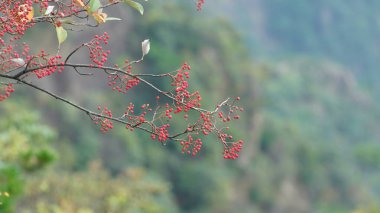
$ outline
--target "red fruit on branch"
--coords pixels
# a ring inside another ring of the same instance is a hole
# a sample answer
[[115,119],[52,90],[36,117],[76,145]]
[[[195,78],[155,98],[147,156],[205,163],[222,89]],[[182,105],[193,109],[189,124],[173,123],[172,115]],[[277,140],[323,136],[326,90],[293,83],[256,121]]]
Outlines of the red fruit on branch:
[[[90,41],[85,41],[66,55],[61,55],[59,50],[69,36],[67,32],[72,25],[87,31],[89,26],[94,27],[112,20],[119,20],[102,12],[104,8],[116,6],[125,2],[121,1],[79,0],[68,1],[34,0],[17,1],[9,0],[1,0],[0,5],[0,101],[7,99],[14,91],[14,83],[32,88],[86,113],[96,126],[97,124],[101,132],[105,133],[113,129],[116,123],[121,123],[129,130],[139,129],[148,133],[152,139],[164,144],[173,141],[179,141],[182,153],[194,156],[204,147],[201,136],[216,135],[223,148],[223,154],[225,159],[237,159],[242,148],[243,141],[239,140],[235,141],[226,125],[232,118],[239,119],[242,108],[236,105],[240,98],[231,99],[229,98],[217,105],[215,109],[208,110],[203,108],[201,103],[202,99],[200,92],[191,90],[191,67],[185,62],[177,71],[160,74],[152,74],[140,73],[134,70],[134,65],[142,62],[149,53],[151,48],[150,39],[145,39],[141,44],[142,55],[140,59],[135,61],[125,60],[123,64],[117,65],[109,65],[108,63],[111,52],[107,47],[110,37],[109,33],[105,32],[103,34],[94,36]],[[35,75],[38,79],[71,69],[81,76],[90,76],[96,72],[103,72],[107,75],[108,85],[114,91],[119,92],[123,95],[128,95],[130,90],[143,86],[150,87],[156,94],[155,105],[146,103],[140,106],[131,103],[125,107],[124,113],[116,116],[109,107],[99,107],[94,111],[90,110],[37,85],[26,77]],[[58,40],[57,51],[50,53],[44,50],[30,50],[28,42],[24,43],[19,41],[28,30],[40,23],[50,24],[55,28]],[[72,58],[82,49],[87,50],[90,63],[72,63]],[[155,84],[152,78],[164,78],[170,80],[171,87],[164,89]],[[176,131],[172,127],[174,123],[179,121],[184,122],[185,126],[182,130]],[[131,6],[143,15],[142,5],[136,2]],[[201,10],[205,0],[197,0],[197,9]],[[39,15],[34,17],[34,10],[39,11]],[[89,72],[83,73],[83,68]]]

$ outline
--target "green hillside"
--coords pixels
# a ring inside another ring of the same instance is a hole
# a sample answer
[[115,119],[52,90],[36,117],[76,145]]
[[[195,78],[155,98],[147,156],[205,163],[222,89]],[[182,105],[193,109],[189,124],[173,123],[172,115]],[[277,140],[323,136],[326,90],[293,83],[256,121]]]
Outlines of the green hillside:
[[[150,140],[149,136],[139,131],[131,132],[118,125],[107,134],[102,134],[86,115],[45,96],[32,94],[27,89],[17,88],[16,94],[0,106],[0,143],[16,145],[0,147],[0,192],[8,191],[13,194],[8,198],[0,197],[0,202],[7,204],[0,207],[0,212],[65,212],[84,213],[107,212],[129,212],[238,213],[357,213],[379,212],[380,184],[378,178],[380,174],[380,103],[370,88],[377,88],[380,75],[376,72],[378,36],[376,6],[380,6],[376,1],[301,1],[259,0],[213,1],[206,1],[204,12],[196,13],[192,7],[170,1],[149,1],[143,18],[137,13],[128,14],[128,22],[109,26],[117,40],[112,47],[118,55],[116,61],[125,59],[125,48],[129,57],[141,54],[140,41],[148,37],[152,45],[151,51],[134,71],[162,73],[175,69],[187,60],[192,66],[190,84],[193,90],[199,90],[203,95],[204,106],[212,108],[224,98],[238,94],[245,109],[241,119],[231,126],[231,132],[246,140],[240,159],[226,162],[221,155],[222,150],[215,137],[204,138],[204,149],[194,158],[182,154],[177,143],[160,144]],[[137,98],[136,105],[154,100],[156,94],[142,86],[130,91],[128,99],[106,87],[107,82],[100,79],[93,85],[73,73],[65,72],[51,77],[49,86],[78,103],[95,108],[100,103],[106,102],[113,112],[123,112],[131,97]],[[39,162],[37,152],[25,148],[25,143],[38,144],[42,151],[47,150]],[[166,83],[158,80],[154,84],[165,89]],[[179,128],[184,124],[178,121],[172,128]],[[9,141],[24,142],[20,146]],[[24,153],[33,153],[23,159]]]
[[[239,0],[234,2],[234,7],[230,7],[228,1],[223,1],[224,5],[219,6],[225,9],[215,11],[224,16],[228,15],[234,23],[244,35],[256,57],[263,56],[270,58],[285,58],[290,55],[307,55],[313,57],[331,60],[343,65],[359,79],[361,83],[370,89],[375,89],[379,95],[379,87],[377,83],[380,79],[378,68],[380,64],[380,23],[379,19],[380,9],[380,2],[374,1],[336,0],[337,1],[323,0],[319,1],[297,0],[291,2],[279,0]],[[212,10],[214,6],[211,2],[208,9]]]

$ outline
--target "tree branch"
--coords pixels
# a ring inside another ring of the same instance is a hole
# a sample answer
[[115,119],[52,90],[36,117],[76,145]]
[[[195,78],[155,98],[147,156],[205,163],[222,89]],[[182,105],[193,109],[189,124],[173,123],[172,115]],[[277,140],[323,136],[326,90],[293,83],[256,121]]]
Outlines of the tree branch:
[[[16,81],[18,83],[20,83],[28,86],[48,95],[73,107],[85,113],[92,118],[92,116],[99,118],[107,119],[113,121],[127,125],[128,127],[135,128],[142,130],[151,134],[158,135],[157,133],[146,128],[142,126],[140,126],[144,123],[148,123],[149,122],[145,122],[134,124],[121,119],[112,117],[98,113],[94,112],[75,103],[54,93],[35,85],[24,80],[13,76],[10,76],[3,74],[0,73],[0,77]],[[186,131],[182,132],[171,135],[168,136],[168,139],[175,140],[179,137],[192,131],[184,130]],[[150,126],[153,128],[151,125]]]

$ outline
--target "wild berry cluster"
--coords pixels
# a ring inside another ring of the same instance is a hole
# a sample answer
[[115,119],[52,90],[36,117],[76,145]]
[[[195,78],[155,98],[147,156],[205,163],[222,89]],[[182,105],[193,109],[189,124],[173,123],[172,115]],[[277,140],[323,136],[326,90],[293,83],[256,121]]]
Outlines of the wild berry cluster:
[[240,141],[234,142],[233,141],[232,145],[225,145],[224,156],[225,159],[232,159],[234,160],[238,158],[239,156],[239,154],[238,154],[241,150],[244,142],[242,140],[238,140]]
[[201,107],[201,106],[200,102],[202,98],[198,91],[190,93],[188,90],[189,85],[187,80],[185,79],[189,79],[189,72],[192,68],[186,63],[184,63],[181,68],[182,69],[177,70],[176,76],[172,76],[173,81],[171,85],[175,87],[175,94],[174,96],[176,105],[176,109],[173,113],[187,112],[191,109]]
[[202,7],[205,2],[205,0],[198,0],[197,3],[197,9],[198,11],[202,10]]
[[104,34],[100,36],[99,35],[95,35],[95,37],[89,42],[85,44],[85,47],[87,47],[89,51],[89,56],[93,63],[92,66],[97,67],[102,67],[108,59],[108,55],[110,54],[110,50],[104,50],[102,45],[107,45],[110,37],[107,32],[104,32]]
[[[133,76],[132,71],[132,66],[130,65],[128,60],[125,61],[126,66],[123,67],[122,70],[125,70],[124,73],[118,73],[111,75],[108,76],[108,82],[109,80],[108,86],[112,87],[112,89],[121,93],[126,94],[128,90],[129,90],[136,86],[140,84],[140,79],[136,77]],[[115,64],[115,68],[119,69],[119,66]]]
[[13,35],[23,35],[27,29],[31,28],[35,24],[31,22],[34,13],[32,5],[34,1],[30,0],[21,1],[7,0],[2,0],[0,3],[0,14],[2,14],[0,17],[0,37],[2,37],[6,34]]
[[34,56],[29,56],[26,58],[30,58],[28,67],[36,69],[33,71],[38,78],[42,78],[51,75],[57,71],[60,72],[64,70],[64,66],[59,66],[64,64],[65,63],[61,62],[62,56],[60,55],[55,55],[51,56],[45,53],[45,51],[41,50],[41,51],[38,55]]
[[[201,135],[215,134],[223,145],[224,149],[223,154],[225,159],[236,159],[239,155],[244,141],[239,140],[235,142],[233,136],[227,133],[230,129],[224,125],[234,119],[240,119],[239,113],[244,109],[235,105],[240,99],[239,97],[231,101],[227,100],[216,107],[215,111],[208,111],[200,108],[202,99],[199,92],[190,92],[189,88],[190,72],[191,68],[186,62],[176,72],[163,74],[162,77],[169,77],[172,81],[172,90],[164,91],[159,90],[160,95],[156,97],[157,105],[153,108],[148,104],[143,104],[137,111],[134,104],[130,102],[123,115],[116,119],[126,123],[126,128],[132,131],[137,128],[143,129],[151,133],[151,139],[165,144],[170,140],[179,141],[182,153],[196,156],[201,149],[203,144],[201,139]],[[127,66],[124,67],[127,71],[117,74],[114,72],[108,77],[112,79],[109,84],[115,90],[125,93],[128,89],[121,89],[123,85],[128,87],[128,80],[122,79],[140,79],[139,75],[131,73],[131,67],[130,63],[126,62]],[[187,122],[187,127],[183,132],[175,133],[171,128],[173,123],[179,120]],[[161,99],[166,100],[168,97],[172,102],[159,103]],[[188,117],[191,112],[191,118]],[[100,126],[104,130],[104,126]]]
[[182,150],[181,148],[182,153],[185,153],[194,156],[198,155],[197,154],[201,149],[203,144],[200,138],[196,139],[194,139],[192,135],[188,135],[186,139],[180,141],[180,145],[182,146]]
[[[113,116],[111,111],[106,107],[101,108],[99,105],[97,110],[101,112],[97,115],[96,116],[92,116],[92,119],[95,125],[100,125],[100,131],[104,133],[111,129],[113,129],[113,123],[111,120]],[[98,116],[99,115],[101,116]]]
[[[235,104],[240,98],[225,100],[212,111],[201,108],[202,95],[197,91],[191,91],[189,84],[191,67],[185,62],[177,71],[161,74],[140,74],[136,71],[132,72],[133,65],[142,62],[150,47],[149,38],[142,42],[142,58],[133,62],[126,60],[123,66],[107,66],[108,61],[111,51],[105,49],[110,37],[106,31],[101,35],[97,35],[87,43],[83,43],[67,55],[60,55],[61,44],[66,40],[68,35],[67,31],[77,29],[82,30],[88,27],[95,27],[108,21],[117,19],[107,15],[103,9],[119,4],[126,3],[130,1],[112,0],[28,0],[21,1],[9,0],[0,0],[0,101],[6,100],[14,90],[13,83],[28,85],[86,113],[99,128],[101,132],[105,133],[114,128],[114,122],[121,123],[129,130],[141,129],[151,135],[151,139],[164,144],[170,141],[178,141],[181,148],[182,153],[194,156],[200,152],[203,146],[201,137],[212,134],[217,136],[223,147],[223,154],[225,159],[237,159],[242,148],[243,141],[234,139],[226,126],[231,120],[240,118],[239,113],[244,110]],[[35,76],[39,79],[67,69],[75,70],[80,75],[86,75],[78,69],[88,69],[90,76],[95,71],[103,71],[108,77],[108,85],[114,90],[124,94],[139,85],[147,86],[157,93],[156,104],[144,104],[137,108],[131,102],[119,117],[115,117],[108,107],[99,107],[97,112],[91,111],[38,86],[32,82],[28,76]],[[39,50],[30,50],[28,43],[22,43],[21,39],[28,29],[39,23],[48,23],[56,29],[57,37],[57,52],[49,53],[43,49]],[[79,64],[71,63],[71,57],[82,48],[88,50],[89,64]],[[160,89],[152,79],[165,78],[172,80],[169,89]],[[206,0],[197,0],[197,9],[201,10]],[[142,13],[141,7],[134,5],[133,7]],[[180,125],[183,125],[183,129],[178,131]],[[40,14],[35,16],[35,11]]]
[[138,127],[147,122],[145,117],[147,114],[147,113],[152,111],[152,110],[149,106],[149,104],[143,104],[140,108],[141,111],[140,114],[135,114],[135,105],[132,103],[130,103],[123,115],[122,118],[125,118],[128,122],[126,125],[126,129],[128,129],[132,131],[137,127]]
[[10,96],[10,94],[14,92],[13,84],[10,83],[10,84],[5,85],[1,86],[0,84],[0,101],[2,101],[6,99]]

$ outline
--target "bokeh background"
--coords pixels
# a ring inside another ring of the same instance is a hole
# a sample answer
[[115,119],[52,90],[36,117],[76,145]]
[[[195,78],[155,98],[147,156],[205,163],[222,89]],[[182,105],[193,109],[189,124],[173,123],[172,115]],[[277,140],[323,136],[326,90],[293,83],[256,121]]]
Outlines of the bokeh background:
[[[151,39],[151,51],[142,64],[134,69],[146,72],[161,73],[176,70],[185,60],[192,65],[191,87],[204,95],[204,106],[212,107],[225,97],[240,95],[245,109],[242,119],[232,125],[231,131],[246,142],[240,158],[234,161],[223,160],[222,148],[213,137],[204,138],[204,151],[196,158],[184,156],[174,144],[164,146],[150,140],[148,135],[138,131],[129,132],[121,125],[103,135],[86,115],[55,100],[26,88],[18,87],[15,94],[0,106],[0,212],[41,213],[125,213],[149,213],[170,212],[199,213],[207,212],[224,213],[302,213],[306,212],[327,213],[380,213],[380,71],[380,1],[364,0],[321,0],[317,1],[299,0],[207,0],[202,12],[196,12],[194,5],[195,1],[177,0],[157,0],[143,3],[146,11],[143,17],[128,7],[119,7],[106,12],[124,20],[107,23],[99,28],[84,32],[70,32],[62,51],[67,52],[97,32],[108,31],[111,36],[110,46],[114,62],[120,62],[125,58],[136,59],[141,56],[141,41],[147,38]],[[157,94],[144,87],[138,87],[127,96],[117,94],[109,89],[100,73],[96,78],[81,77],[70,70],[36,83],[91,109],[96,109],[97,105],[106,105],[115,112],[122,112],[131,99],[143,104],[152,101]],[[36,47],[43,46],[53,50],[57,47],[54,27],[40,25],[28,32],[27,37]],[[79,53],[75,60],[86,61],[85,53]],[[163,87],[168,86],[163,82],[155,82]]]

